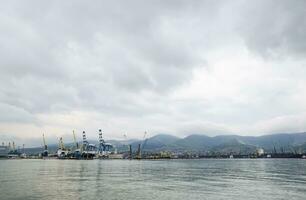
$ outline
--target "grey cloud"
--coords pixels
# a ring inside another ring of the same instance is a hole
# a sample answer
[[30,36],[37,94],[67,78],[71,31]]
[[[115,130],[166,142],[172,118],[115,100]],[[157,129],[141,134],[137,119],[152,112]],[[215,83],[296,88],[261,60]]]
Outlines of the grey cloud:
[[11,123],[11,122],[18,123],[37,123],[37,120],[34,115],[21,108],[9,105],[9,104],[0,103],[0,114],[1,112],[0,118],[0,122]]
[[242,35],[245,40],[248,47],[257,53],[266,57],[301,57],[305,56],[306,50],[305,36],[306,36],[306,1],[289,1],[283,0],[279,1],[267,0],[269,1],[244,2],[241,18],[241,24],[238,25]]
[[[277,63],[282,61],[281,57],[298,57],[303,61],[306,48],[304,41],[305,31],[305,9],[304,2],[270,1],[237,1],[233,2],[221,1],[138,1],[63,1],[54,1],[50,2],[36,1],[21,2],[17,1],[0,2],[0,101],[2,110],[12,110],[10,115],[0,117],[0,122],[12,122],[43,123],[38,119],[40,114],[47,115],[70,114],[74,111],[89,113],[94,113],[90,118],[98,117],[100,121],[109,121],[123,124],[127,121],[133,123],[130,127],[140,127],[152,125],[154,130],[194,130],[214,132],[232,130],[231,125],[250,124],[255,121],[298,112],[302,105],[284,106],[297,91],[293,89],[298,83],[291,79],[296,78],[303,82],[305,71],[301,71],[301,67],[296,67],[292,71],[288,66],[295,63],[284,64],[282,75],[277,69],[269,69],[277,75],[288,78],[287,82],[268,82],[273,85],[267,88],[264,78],[260,77],[253,84],[247,83],[245,87],[241,86],[246,82],[238,82],[234,87],[241,87],[240,92],[249,99],[256,99],[247,103],[236,103],[234,94],[211,99],[208,95],[201,100],[191,97],[184,100],[172,98],[178,89],[189,86],[194,80],[194,73],[202,69],[210,69],[211,73],[206,78],[213,76],[216,60],[224,61],[223,54],[218,52],[237,51],[237,57],[245,51],[255,52],[267,58],[274,57]],[[122,122],[115,122],[122,117],[131,119]],[[291,72],[292,77],[287,77],[286,72]],[[178,127],[177,123],[182,123],[184,127]],[[274,105],[270,102],[278,98]],[[227,74],[234,77],[240,74]],[[298,64],[304,67],[304,61]],[[220,85],[226,88],[226,84]]]
[[[97,4],[85,4],[81,2],[52,2],[47,4],[35,1],[35,7],[30,3],[15,3],[3,5],[1,13],[3,34],[1,41],[2,47],[1,58],[2,62],[1,67],[2,76],[7,80],[3,88],[5,96],[3,100],[7,103],[36,112],[47,110],[59,102],[73,106],[81,107],[80,101],[88,102],[86,98],[92,99],[101,97],[103,102],[103,96],[97,87],[86,87],[86,85],[104,85],[101,89],[105,87],[119,87],[118,91],[125,90],[135,91],[152,90],[157,93],[167,91],[191,79],[192,68],[202,66],[206,63],[193,52],[191,47],[178,40],[182,38],[173,39],[171,35],[163,35],[164,27],[160,27],[160,17],[167,18],[176,18],[185,11],[185,2],[173,3],[153,2],[149,5],[143,5],[141,1],[115,3],[103,2],[94,2]],[[88,83],[84,84],[84,78]]]

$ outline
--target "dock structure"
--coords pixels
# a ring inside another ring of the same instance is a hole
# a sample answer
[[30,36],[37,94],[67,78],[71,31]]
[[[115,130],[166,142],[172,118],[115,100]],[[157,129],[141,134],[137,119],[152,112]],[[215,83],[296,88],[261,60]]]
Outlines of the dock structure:
[[24,158],[47,159],[57,158],[60,159],[96,159],[100,158],[115,159],[121,159],[125,158],[123,153],[118,153],[116,147],[110,143],[106,142],[103,137],[103,133],[100,128],[98,131],[99,138],[98,139],[98,145],[94,144],[97,142],[90,143],[87,139],[85,131],[82,132],[82,142],[78,142],[76,136],[74,129],[73,132],[73,145],[65,146],[62,136],[58,138],[58,146],[57,150],[52,150],[53,148],[48,146],[47,141],[46,143],[45,133],[42,134],[42,142],[41,149],[34,153],[31,153],[27,156],[25,152],[30,150],[26,149],[23,143],[22,148],[19,146],[16,148],[15,142],[8,142],[6,146],[4,142],[0,143],[0,157],[7,158]]

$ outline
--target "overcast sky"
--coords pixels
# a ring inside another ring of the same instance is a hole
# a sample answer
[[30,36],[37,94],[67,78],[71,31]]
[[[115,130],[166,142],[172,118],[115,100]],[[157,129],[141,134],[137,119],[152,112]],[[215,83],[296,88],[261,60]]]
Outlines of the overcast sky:
[[150,136],[160,133],[169,133],[181,137],[193,133],[210,135],[225,134],[258,135],[282,132],[300,132],[306,130],[306,1],[275,0],[245,1],[182,1],[178,0],[122,1],[11,1],[0,2],[0,141],[15,140],[19,142],[40,141],[43,132],[49,140],[55,140],[61,136],[71,137],[72,130],[76,130],[80,139],[82,130],[86,131],[89,138],[96,139],[99,127],[103,130],[106,138],[122,139],[124,133],[129,138],[142,138],[144,130]]

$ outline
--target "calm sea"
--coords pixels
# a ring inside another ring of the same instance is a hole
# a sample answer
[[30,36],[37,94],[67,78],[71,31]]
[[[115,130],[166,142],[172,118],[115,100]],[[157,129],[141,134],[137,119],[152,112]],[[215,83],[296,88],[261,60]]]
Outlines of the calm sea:
[[118,199],[165,200],[172,199],[176,200],[205,199],[239,199],[243,200],[252,199],[283,199],[290,200],[295,199],[306,200],[306,160],[290,159],[261,159],[231,160],[205,159],[203,160],[160,160],[156,161],[120,160],[94,160],[88,161],[66,160],[0,160],[0,200],[35,199],[51,200],[62,199],[66,200],[93,199],[113,200]]

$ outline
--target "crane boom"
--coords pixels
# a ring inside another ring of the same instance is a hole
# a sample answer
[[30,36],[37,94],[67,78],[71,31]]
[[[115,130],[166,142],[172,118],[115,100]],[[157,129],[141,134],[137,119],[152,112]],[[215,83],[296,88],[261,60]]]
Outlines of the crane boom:
[[80,148],[79,147],[79,145],[76,139],[76,136],[74,130],[73,131],[73,137],[76,149]]
[[141,152],[143,150],[145,145],[147,141],[146,136],[147,136],[147,132],[145,130],[144,134],[143,139],[141,146]]
[[47,150],[47,146],[44,134],[43,133],[43,138],[44,150]]
[[143,150],[147,140],[146,139],[147,132],[145,130],[143,138],[141,145],[140,143],[138,147],[138,153],[137,151],[138,157],[137,155],[138,159],[141,159],[142,157],[142,150]]

